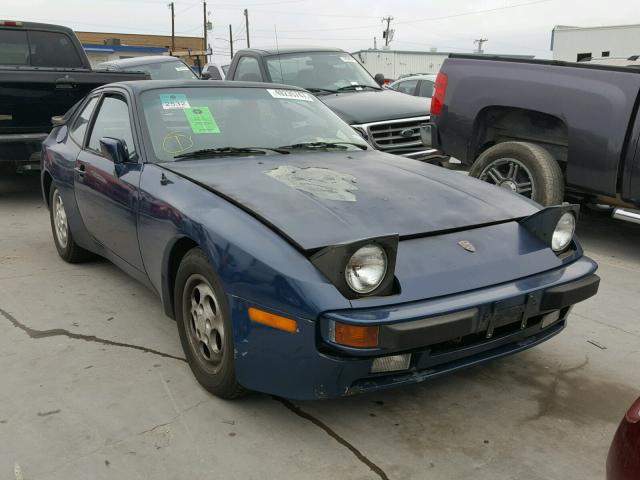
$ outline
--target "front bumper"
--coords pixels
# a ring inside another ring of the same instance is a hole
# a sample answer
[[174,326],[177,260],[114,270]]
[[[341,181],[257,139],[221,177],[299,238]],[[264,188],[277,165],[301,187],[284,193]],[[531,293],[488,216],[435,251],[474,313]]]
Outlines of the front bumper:
[[[584,256],[570,265],[517,281],[431,300],[391,306],[325,313],[317,321],[298,319],[298,332],[291,334],[250,323],[246,317],[247,301],[232,297],[236,351],[236,369],[239,382],[246,388],[296,399],[327,398],[383,389],[419,382],[529,348],[551,338],[563,329],[571,306],[596,294],[600,278],[593,274],[598,266]],[[379,325],[381,329],[379,349],[354,349],[332,344],[328,337],[328,324],[332,321],[356,324]],[[411,353],[410,369],[389,373],[370,373],[374,358],[397,353]]]

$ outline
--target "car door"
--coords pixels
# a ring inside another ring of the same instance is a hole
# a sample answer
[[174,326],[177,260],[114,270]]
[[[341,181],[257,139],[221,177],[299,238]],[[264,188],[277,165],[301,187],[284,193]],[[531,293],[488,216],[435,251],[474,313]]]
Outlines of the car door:
[[[92,118],[91,126],[77,159],[74,171],[74,182],[76,201],[83,221],[89,233],[110,252],[137,269],[144,271],[137,238],[138,189],[142,163],[138,162],[139,152],[132,127],[133,123],[128,100],[124,93],[104,93]],[[101,152],[100,140],[105,137],[117,138],[125,142],[129,156],[129,161],[119,164],[115,164]]]

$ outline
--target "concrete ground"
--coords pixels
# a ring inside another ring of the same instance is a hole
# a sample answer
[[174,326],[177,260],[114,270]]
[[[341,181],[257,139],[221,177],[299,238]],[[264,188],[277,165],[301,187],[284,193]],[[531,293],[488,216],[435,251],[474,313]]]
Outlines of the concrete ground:
[[51,237],[47,211],[41,200],[36,176],[0,179],[0,478],[33,479],[262,479],[266,478],[407,479],[603,479],[607,448],[620,417],[640,391],[640,228],[590,213],[580,221],[579,232],[588,253],[600,263],[601,289],[596,297],[576,307],[566,330],[552,340],[529,351],[424,384],[388,392],[328,401],[291,403],[256,393],[230,403],[211,396],[197,384],[183,358],[175,323],[163,315],[157,297],[104,260],[77,266],[66,264],[57,255]]

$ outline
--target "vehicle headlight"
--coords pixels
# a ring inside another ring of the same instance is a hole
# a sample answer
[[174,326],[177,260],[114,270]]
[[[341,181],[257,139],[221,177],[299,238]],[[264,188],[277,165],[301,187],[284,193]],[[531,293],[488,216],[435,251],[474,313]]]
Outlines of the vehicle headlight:
[[359,248],[350,258],[346,266],[345,273],[345,278],[347,283],[351,289],[359,294],[366,294],[371,292],[378,288],[385,277],[387,271],[388,261],[385,251],[382,247],[374,244],[368,244]]
[[553,232],[551,246],[554,252],[560,252],[566,249],[572,241],[574,235],[576,223],[576,216],[571,212],[567,211],[561,215]]

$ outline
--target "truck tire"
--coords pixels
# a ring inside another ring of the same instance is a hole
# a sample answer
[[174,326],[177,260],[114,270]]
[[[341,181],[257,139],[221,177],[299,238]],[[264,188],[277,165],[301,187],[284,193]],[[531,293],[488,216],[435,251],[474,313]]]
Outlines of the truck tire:
[[562,171],[558,163],[546,149],[536,144],[524,142],[504,142],[493,146],[486,150],[476,159],[469,172],[471,176],[522,195],[535,201],[544,206],[550,206],[562,203],[564,198],[564,179]]

